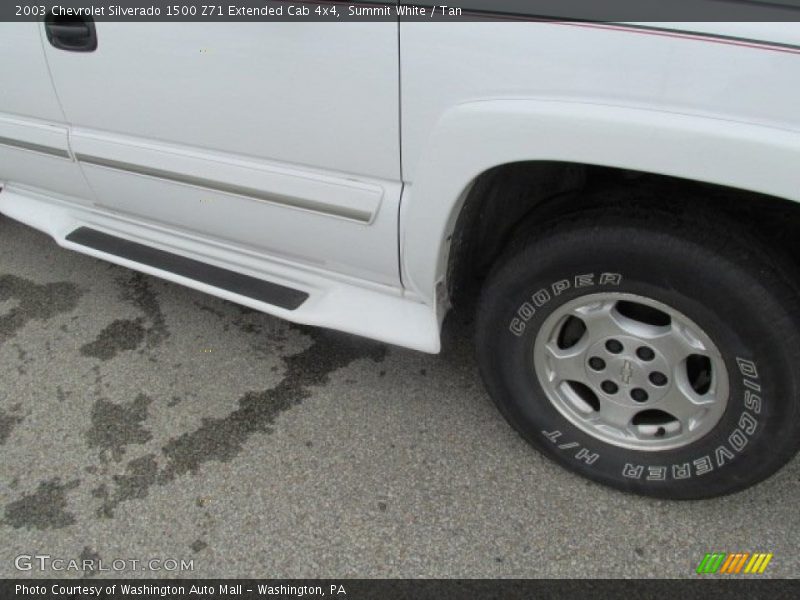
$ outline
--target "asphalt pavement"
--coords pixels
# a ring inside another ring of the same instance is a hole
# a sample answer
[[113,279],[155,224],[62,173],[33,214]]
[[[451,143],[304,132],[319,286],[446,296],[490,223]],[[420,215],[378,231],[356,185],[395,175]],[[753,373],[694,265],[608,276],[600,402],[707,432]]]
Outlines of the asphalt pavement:
[[[445,322],[443,354],[427,355],[331,331],[297,326],[204,294],[59,248],[49,237],[0,216],[0,540],[0,577],[172,576],[205,577],[698,577],[693,571],[706,552],[770,552],[775,554],[764,576],[784,577],[800,575],[798,488],[800,463],[797,459],[768,481],[736,495],[699,502],[669,502],[637,497],[610,490],[570,474],[529,448],[503,421],[483,389],[471,350],[471,325],[461,316]],[[112,569],[102,573],[69,569],[69,559]]]

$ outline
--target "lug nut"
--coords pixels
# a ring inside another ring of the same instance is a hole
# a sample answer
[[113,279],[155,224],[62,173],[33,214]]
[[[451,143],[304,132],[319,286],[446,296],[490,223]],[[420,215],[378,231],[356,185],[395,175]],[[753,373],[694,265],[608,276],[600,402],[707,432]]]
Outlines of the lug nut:
[[618,386],[612,381],[607,380],[601,383],[601,387],[604,392],[608,394],[615,394],[618,390]]
[[611,339],[606,342],[605,346],[608,351],[613,354],[618,354],[623,351],[623,346],[619,340]]
[[649,397],[646,391],[640,388],[634,388],[630,393],[633,400],[637,402],[642,403],[647,401]]
[[649,379],[652,384],[660,387],[666,385],[668,379],[666,375],[657,371],[655,371],[649,374]]
[[605,361],[601,358],[597,357],[591,357],[588,362],[589,366],[596,371],[601,371],[605,369],[606,365]]
[[644,361],[652,361],[655,357],[655,353],[651,348],[644,346],[637,348],[636,354],[639,358]]

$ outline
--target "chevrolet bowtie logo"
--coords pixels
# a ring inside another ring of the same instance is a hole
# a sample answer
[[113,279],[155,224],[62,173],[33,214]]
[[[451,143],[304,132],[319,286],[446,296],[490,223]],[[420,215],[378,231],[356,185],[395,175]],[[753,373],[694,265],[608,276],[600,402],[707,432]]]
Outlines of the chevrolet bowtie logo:
[[621,369],[620,373],[622,382],[626,385],[630,383],[633,373],[633,371],[631,366],[631,362],[629,360],[625,360]]

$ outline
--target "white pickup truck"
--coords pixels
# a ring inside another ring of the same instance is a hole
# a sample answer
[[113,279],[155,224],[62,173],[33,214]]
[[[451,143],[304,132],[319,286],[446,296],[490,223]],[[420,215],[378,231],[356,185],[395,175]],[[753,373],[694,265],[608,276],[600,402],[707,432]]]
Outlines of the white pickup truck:
[[800,29],[795,23],[628,23],[561,21],[282,23],[125,23],[70,16],[0,25],[0,213],[48,233],[61,246],[166,279],[299,323],[328,327],[431,353],[440,351],[440,326],[450,307],[475,312],[477,357],[488,391],[506,418],[529,443],[576,473],[623,490],[664,498],[691,499],[730,493],[767,478],[796,454],[800,440]]

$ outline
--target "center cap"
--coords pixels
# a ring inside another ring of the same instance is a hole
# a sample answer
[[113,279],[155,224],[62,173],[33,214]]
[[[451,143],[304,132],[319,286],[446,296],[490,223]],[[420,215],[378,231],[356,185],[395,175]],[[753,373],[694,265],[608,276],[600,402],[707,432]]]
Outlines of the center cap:
[[633,336],[620,335],[600,340],[588,348],[584,356],[585,370],[592,389],[615,403],[628,406],[641,406],[645,403],[651,405],[661,399],[671,386],[671,369],[666,359],[651,341]]

